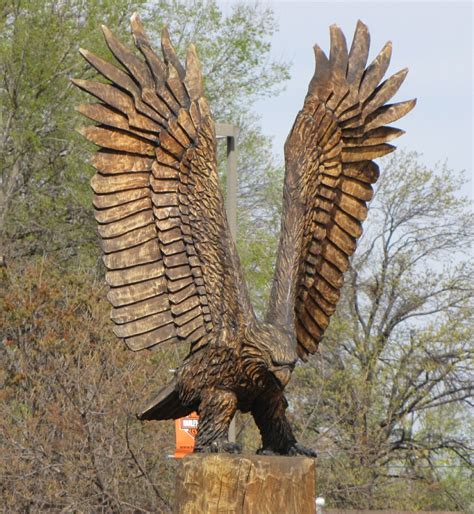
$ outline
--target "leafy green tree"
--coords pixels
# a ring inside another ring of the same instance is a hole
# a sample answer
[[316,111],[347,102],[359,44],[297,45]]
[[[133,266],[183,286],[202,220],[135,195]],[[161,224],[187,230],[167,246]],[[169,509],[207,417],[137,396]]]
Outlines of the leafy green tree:
[[[147,28],[155,29],[155,39],[159,48],[159,29],[167,24],[181,55],[190,42],[196,43],[202,61],[208,95],[216,120],[239,125],[242,129],[239,144],[242,207],[249,201],[249,177],[263,177],[274,169],[270,159],[261,159],[261,153],[271,155],[269,141],[262,136],[250,110],[253,102],[261,95],[274,94],[288,76],[287,64],[269,61],[270,38],[276,26],[271,9],[243,4],[235,4],[226,16],[214,1],[181,1],[150,3],[141,1],[117,0],[106,2],[77,0],[34,2],[25,3],[8,0],[2,11],[3,30],[0,39],[0,69],[3,79],[0,91],[2,110],[0,136],[0,236],[2,251],[11,257],[55,252],[62,260],[78,254],[80,262],[90,266],[96,262],[98,255],[88,182],[92,171],[84,162],[91,149],[74,133],[74,128],[83,121],[74,115],[74,108],[83,98],[69,83],[70,77],[85,77],[88,72],[77,50],[81,45],[110,60],[99,28],[101,23],[107,24],[126,42],[130,43],[128,24],[129,15],[136,9],[143,15]],[[256,214],[242,208],[241,217],[244,221]],[[250,195],[264,190],[268,181],[262,181]],[[262,213],[268,204],[261,204]]]
[[0,245],[2,254],[14,256],[63,250],[63,256],[68,257],[90,244],[94,234],[90,220],[88,185],[89,169],[84,165],[85,145],[73,131],[77,120],[74,114],[74,107],[80,97],[69,82],[70,77],[84,75],[86,68],[77,55],[79,44],[100,50],[102,44],[97,28],[102,22],[114,26],[121,26],[130,10],[143,3],[129,0],[114,0],[103,2],[77,0],[24,2],[20,0],[4,0],[0,9],[2,30],[0,38]]

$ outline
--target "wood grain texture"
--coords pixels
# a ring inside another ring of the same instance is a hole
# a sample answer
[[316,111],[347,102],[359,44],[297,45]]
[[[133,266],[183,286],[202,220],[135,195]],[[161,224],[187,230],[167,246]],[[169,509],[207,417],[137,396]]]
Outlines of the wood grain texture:
[[[184,66],[177,56],[166,28],[161,34],[161,54],[155,53],[137,15],[131,18],[132,35],[139,54],[128,49],[108,28],[102,27],[106,42],[119,67],[82,49],[81,54],[101,77],[100,81],[74,80],[74,84],[97,99],[93,103],[80,105],[77,110],[94,123],[79,131],[99,148],[90,161],[96,172],[91,181],[93,201],[103,254],[115,333],[134,352],[165,343],[186,343],[190,350],[169,384],[139,408],[138,417],[143,420],[172,419],[197,410],[201,414],[195,452],[237,452],[238,448],[228,441],[228,429],[236,410],[252,413],[262,438],[260,455],[315,455],[314,451],[298,444],[286,415],[288,404],[283,393],[298,359],[316,352],[340,298],[344,277],[357,244],[380,171],[373,160],[395,150],[389,143],[404,132],[386,125],[408,113],[415,101],[386,104],[398,90],[407,74],[405,69],[383,81],[390,62],[391,44],[386,45],[367,68],[370,33],[359,21],[350,49],[339,27],[330,27],[331,43],[329,57],[315,45],[316,68],[307,95],[285,145],[286,171],[284,186],[282,228],[272,293],[265,323],[255,319],[235,246],[230,235],[217,171],[215,125],[205,96],[199,60],[193,44],[188,49]],[[242,460],[211,465],[206,473],[230,491],[223,504],[234,512],[313,512],[314,489],[309,504],[297,491],[306,475],[281,461],[268,467],[265,460]],[[212,504],[215,491],[192,466],[185,472],[197,483],[206,491],[206,503]],[[182,512],[207,512],[201,508]]]
[[379,176],[378,166],[372,161],[391,152],[396,148],[387,142],[402,135],[403,131],[385,125],[400,118],[415,106],[415,100],[385,106],[398,90],[406,76],[407,68],[382,81],[390,62],[392,46],[389,41],[366,69],[370,38],[368,29],[362,22],[358,22],[350,51],[341,30],[335,25],[330,28],[331,45],[329,59],[319,47],[315,46],[316,68],[302,109],[298,115],[285,145],[286,168],[282,227],[275,274],[269,308],[266,318],[267,322],[295,326],[299,356],[303,359],[316,351],[339,297],[343,282],[343,274],[348,268],[350,258],[362,233],[362,221],[367,217],[367,204],[373,197],[372,185]]
[[133,16],[131,22],[134,41],[145,60],[139,58],[116,38],[107,27],[102,27],[106,43],[121,68],[83,49],[80,54],[108,83],[78,80],[72,82],[103,103],[81,104],[76,110],[98,124],[79,129],[85,137],[100,148],[91,161],[97,172],[90,182],[94,192],[95,217],[98,223],[110,291],[108,297],[113,307],[111,318],[117,325],[114,331],[133,350],[148,348],[166,341],[184,342],[200,347],[222,336],[213,328],[253,317],[236,251],[230,236],[217,174],[214,124],[205,98],[199,61],[194,47],[189,48],[185,68],[177,57],[166,29],[162,33],[162,58],[154,52],[137,16]]
[[174,510],[175,514],[201,514],[222,513],[245,514],[281,514],[285,513],[315,514],[315,460],[303,457],[281,457],[210,455],[198,458],[192,455],[180,460],[176,474],[176,502]]

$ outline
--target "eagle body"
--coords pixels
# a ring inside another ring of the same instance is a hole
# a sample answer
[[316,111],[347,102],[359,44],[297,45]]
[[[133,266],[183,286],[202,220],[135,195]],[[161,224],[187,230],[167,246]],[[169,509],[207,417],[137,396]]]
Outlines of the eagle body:
[[[283,391],[289,380],[297,360],[294,341],[288,331],[260,322],[254,322],[250,326],[232,336],[231,344],[227,344],[225,336],[214,344],[209,344],[186,357],[181,365],[176,371],[173,380],[148,402],[138,415],[140,420],[156,420],[171,419],[184,416],[207,407],[212,411],[221,410],[220,423],[214,422],[207,427],[200,427],[196,444],[197,451],[215,451],[226,448],[235,449],[235,445],[227,444],[227,434],[230,423],[236,411],[251,412],[262,431],[273,432],[271,420],[264,415],[269,406],[277,406],[278,410],[285,411],[287,404]],[[278,436],[278,453],[288,453],[291,446],[296,443],[289,424],[285,423],[283,429],[286,433]],[[261,447],[265,453],[275,453],[274,444]],[[311,450],[307,450],[308,454],[312,454]]]
[[81,53],[103,80],[73,80],[74,84],[99,101],[78,106],[77,110],[96,123],[81,129],[81,133],[99,148],[90,161],[96,171],[92,179],[93,203],[102,247],[115,333],[134,352],[165,344],[187,344],[190,352],[176,371],[172,380],[141,408],[138,417],[144,420],[173,419],[198,410],[200,419],[195,451],[236,451],[228,441],[228,426],[237,409],[251,413],[261,433],[263,454],[315,454],[297,443],[285,413],[288,404],[283,393],[298,359],[303,361],[316,352],[338,303],[344,278],[357,244],[380,170],[373,160],[395,150],[389,142],[404,132],[388,125],[408,113],[416,105],[414,100],[388,104],[406,77],[406,68],[383,80],[390,62],[391,46],[388,42],[368,66],[369,35],[366,25],[358,21],[350,49],[340,28],[330,26],[331,45],[329,57],[315,45],[316,68],[303,104],[285,144],[285,171],[281,232],[270,299],[264,322],[257,319],[250,301],[235,243],[230,234],[217,168],[215,124],[205,96],[199,60],[193,44],[188,49],[184,66],[177,56],[166,29],[161,32],[161,55],[154,51],[137,15],[131,17],[132,33],[140,58],[103,26],[105,40],[118,66],[82,49]]

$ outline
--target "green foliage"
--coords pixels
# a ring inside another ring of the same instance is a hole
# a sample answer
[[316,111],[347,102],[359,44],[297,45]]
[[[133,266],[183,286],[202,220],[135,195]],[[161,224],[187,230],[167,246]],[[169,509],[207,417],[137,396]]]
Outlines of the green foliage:
[[268,148],[271,144],[268,139],[261,135],[259,129],[254,126],[249,126],[239,140],[238,193],[238,248],[240,257],[242,261],[249,290],[257,315],[264,316],[268,298],[270,292],[281,222],[281,202],[284,171],[283,167],[275,163],[270,153],[262,152],[262,148]]
[[97,2],[80,0],[23,2],[10,0],[3,3],[2,14],[3,29],[0,38],[0,103],[1,107],[0,126],[0,244],[10,256],[61,251],[64,259],[83,249],[83,255],[93,254],[94,229],[92,224],[88,183],[91,172],[84,162],[85,146],[74,130],[77,120],[73,110],[80,97],[70,83],[70,77],[83,75],[86,69],[78,55],[78,48],[80,44],[96,50],[103,46],[98,28],[102,22],[115,26],[122,23],[124,14],[141,3],[124,0]]
[[213,0],[171,1],[160,0],[144,12],[147,26],[156,28],[156,39],[162,26],[167,25],[179,53],[184,58],[186,48],[191,42],[195,44],[202,64],[207,96],[210,102],[214,116],[219,121],[238,124],[243,114],[247,117],[250,113],[250,108],[257,98],[276,94],[281,88],[282,82],[289,78],[288,63],[269,60],[270,40],[277,28],[272,9],[254,4],[236,3],[231,6],[226,16]]
[[137,8],[148,27],[156,29],[155,38],[159,41],[158,30],[166,24],[182,55],[190,42],[196,43],[203,64],[207,91],[216,120],[241,125],[241,138],[239,142],[241,187],[246,188],[246,176],[264,176],[272,166],[260,156],[264,148],[270,157],[270,144],[251,120],[250,106],[259,96],[274,94],[288,76],[288,64],[269,61],[269,39],[276,28],[271,9],[243,4],[234,5],[229,14],[225,16],[215,2],[160,2],[152,4],[141,1],[117,0],[106,2],[76,0],[21,3],[12,1],[5,3],[3,20],[4,30],[0,39],[0,69],[3,82],[0,91],[0,99],[2,107],[0,149],[0,239],[9,257],[56,252],[58,259],[96,266],[98,251],[89,190],[89,181],[92,171],[84,161],[91,149],[75,132],[75,127],[82,122],[74,113],[74,108],[83,98],[69,82],[70,77],[86,77],[90,74],[78,52],[80,45],[110,60],[99,27],[104,22],[133,47],[128,34],[128,17]]

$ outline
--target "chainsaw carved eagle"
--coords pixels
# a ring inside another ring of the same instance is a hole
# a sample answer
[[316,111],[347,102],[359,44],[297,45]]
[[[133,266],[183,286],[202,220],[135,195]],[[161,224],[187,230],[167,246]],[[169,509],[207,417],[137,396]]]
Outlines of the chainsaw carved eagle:
[[390,60],[392,45],[388,42],[368,67],[369,35],[366,25],[358,21],[350,51],[339,27],[331,26],[330,58],[315,45],[316,67],[302,110],[298,114],[285,145],[286,174],[284,184],[282,225],[272,292],[265,321],[259,321],[253,311],[235,245],[230,234],[217,172],[215,125],[205,97],[199,61],[193,44],[188,48],[185,66],[179,61],[165,29],[161,34],[161,57],[153,49],[136,14],[131,19],[133,37],[141,57],[129,50],[104,26],[103,31],[109,49],[120,64],[115,66],[83,49],[81,54],[107,81],[74,80],[74,84],[100,101],[79,106],[77,110],[97,123],[81,130],[86,138],[101,148],[91,157],[96,173],[92,180],[93,201],[104,257],[115,334],[134,352],[165,343],[187,343],[191,349],[171,381],[137,414],[142,421],[178,418],[196,410],[201,415],[195,451],[235,451],[235,446],[228,442],[228,427],[237,409],[252,414],[262,435],[262,454],[314,454],[297,443],[287,418],[284,391],[297,361],[315,353],[338,303],[344,275],[350,263],[379,171],[373,160],[395,150],[388,142],[404,133],[388,125],[413,109],[415,101],[387,104],[406,77],[406,68],[382,82]]

